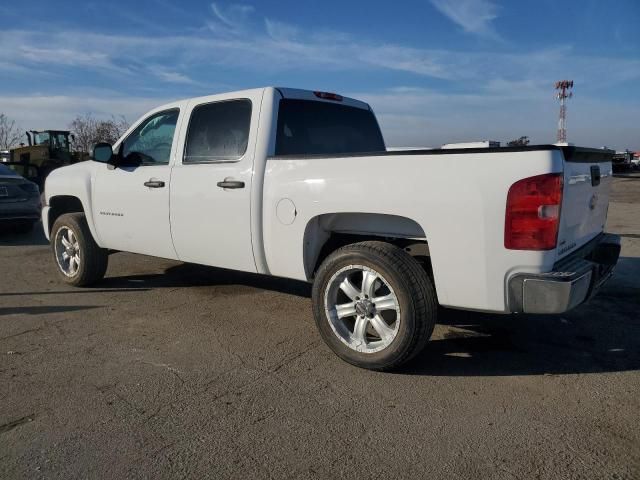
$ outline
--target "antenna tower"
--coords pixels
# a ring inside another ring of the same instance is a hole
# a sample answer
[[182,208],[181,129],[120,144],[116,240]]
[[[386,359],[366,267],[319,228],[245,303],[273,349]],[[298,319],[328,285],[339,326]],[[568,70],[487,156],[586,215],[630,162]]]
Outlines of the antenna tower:
[[555,83],[555,88],[558,92],[556,96],[560,103],[560,107],[557,136],[557,142],[562,143],[567,143],[566,122],[566,99],[573,97],[572,89],[574,84],[573,80],[562,80]]

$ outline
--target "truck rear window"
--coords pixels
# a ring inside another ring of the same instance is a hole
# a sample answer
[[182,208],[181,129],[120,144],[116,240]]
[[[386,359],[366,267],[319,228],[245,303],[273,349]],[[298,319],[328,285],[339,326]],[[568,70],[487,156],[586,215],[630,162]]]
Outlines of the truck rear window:
[[370,110],[343,105],[324,102],[292,99],[281,99],[279,106],[275,155],[345,154],[356,153],[377,152],[385,150],[383,138],[374,115]]

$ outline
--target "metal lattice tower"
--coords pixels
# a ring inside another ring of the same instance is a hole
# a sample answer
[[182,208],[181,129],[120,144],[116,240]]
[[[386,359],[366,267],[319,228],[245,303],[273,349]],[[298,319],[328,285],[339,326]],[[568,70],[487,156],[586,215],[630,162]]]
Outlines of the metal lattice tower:
[[556,97],[560,102],[560,107],[557,136],[557,141],[560,143],[567,143],[566,122],[566,99],[571,98],[574,94],[570,91],[573,87],[573,80],[562,80],[555,83],[555,88],[558,92]]

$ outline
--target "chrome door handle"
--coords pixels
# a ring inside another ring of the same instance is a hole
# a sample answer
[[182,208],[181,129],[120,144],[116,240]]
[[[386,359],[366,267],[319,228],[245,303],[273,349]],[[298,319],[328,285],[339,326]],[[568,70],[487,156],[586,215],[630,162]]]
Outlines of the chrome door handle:
[[156,180],[150,180],[145,182],[144,181],[144,186],[151,188],[162,188],[166,185],[164,181]]
[[242,181],[236,181],[226,180],[217,183],[217,186],[222,188],[231,189],[235,189],[244,188],[246,184]]

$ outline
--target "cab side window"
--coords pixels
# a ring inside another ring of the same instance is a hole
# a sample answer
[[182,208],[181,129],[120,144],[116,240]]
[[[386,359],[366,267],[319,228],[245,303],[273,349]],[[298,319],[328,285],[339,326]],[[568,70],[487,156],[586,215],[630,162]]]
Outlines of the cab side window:
[[224,101],[200,105],[193,109],[188,129],[187,138],[183,163],[201,163],[239,160],[245,153],[247,148],[249,135],[252,105],[250,100],[245,99],[238,100]]
[[128,164],[145,165],[163,165],[169,163],[172,144],[178,118],[179,114],[179,110],[170,110],[155,114],[138,126],[125,140],[122,145],[121,152],[121,157],[124,162]]

